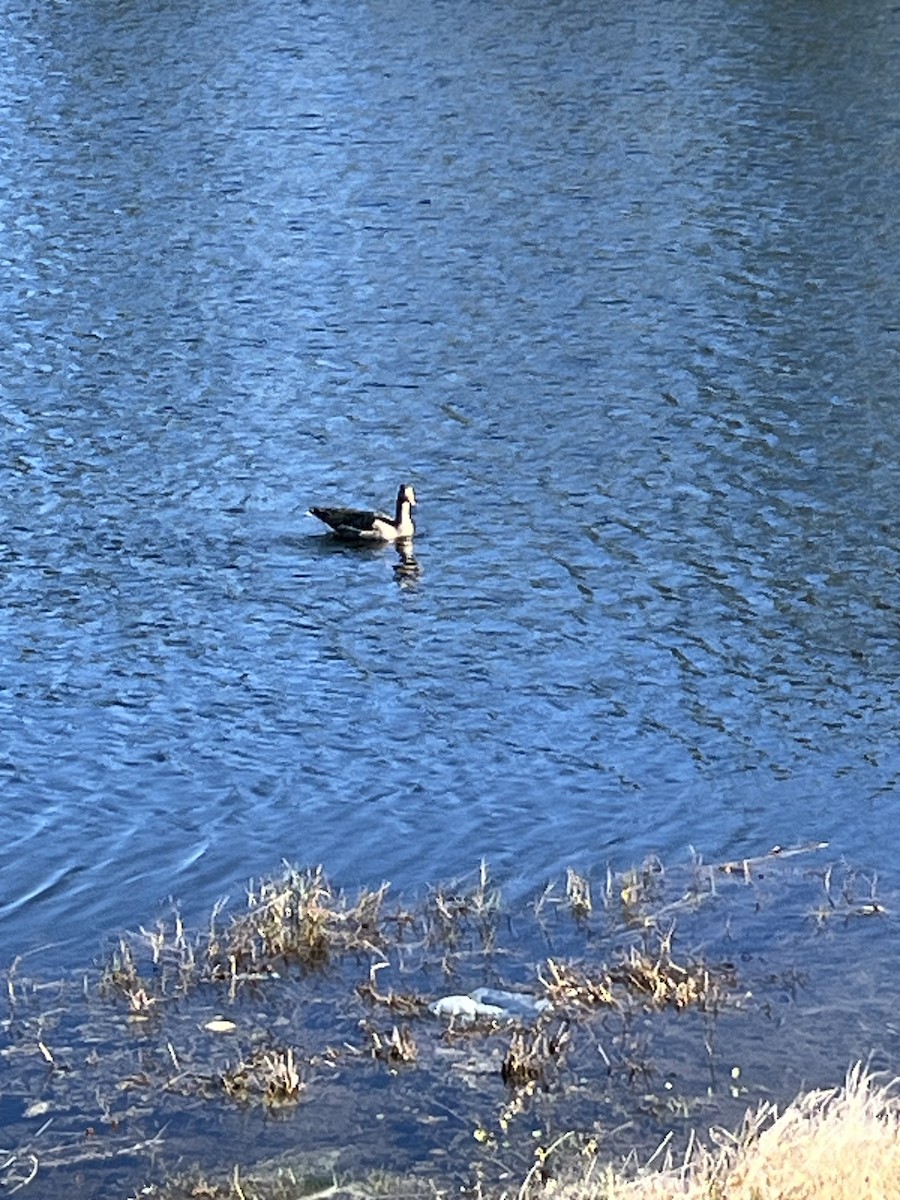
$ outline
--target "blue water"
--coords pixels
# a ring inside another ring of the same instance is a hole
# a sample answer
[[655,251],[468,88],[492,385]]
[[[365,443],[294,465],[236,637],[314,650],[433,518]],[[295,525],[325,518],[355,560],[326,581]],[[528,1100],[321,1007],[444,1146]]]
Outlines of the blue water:
[[[571,865],[598,872],[657,852],[665,859],[734,857],[809,839],[830,841],[834,855],[896,879],[898,777],[900,334],[900,13],[890,3],[498,3],[77,2],[27,7],[3,0],[0,48],[0,462],[2,466],[0,752],[0,952],[3,958],[52,942],[55,961],[77,963],[174,894],[192,916],[281,860],[320,862],[344,886],[388,880],[413,891],[488,861],[514,897]],[[311,502],[387,506],[404,479],[418,491],[416,562],[335,546],[305,511]]]

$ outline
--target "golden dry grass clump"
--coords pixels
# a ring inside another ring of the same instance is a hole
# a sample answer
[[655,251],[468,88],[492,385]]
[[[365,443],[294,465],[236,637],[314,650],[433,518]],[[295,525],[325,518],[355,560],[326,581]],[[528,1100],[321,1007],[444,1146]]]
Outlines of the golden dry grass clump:
[[275,1046],[267,1048],[261,1048],[227,1068],[219,1078],[222,1089],[230,1098],[246,1102],[260,1096],[268,1105],[275,1106],[297,1103],[305,1087],[297,1055],[293,1048]]
[[[779,1115],[775,1109],[764,1109],[747,1120],[745,1130],[727,1167],[725,1192],[736,1200],[772,1200],[789,1197],[799,1200],[900,1200],[900,1094],[878,1086],[859,1064],[850,1071],[843,1087],[806,1093]],[[719,1155],[727,1162],[727,1149]],[[716,1165],[716,1155],[711,1156],[710,1165]]]
[[681,964],[672,958],[672,936],[675,929],[671,928],[667,933],[658,935],[658,944],[655,948],[645,947],[643,951],[631,947],[610,972],[611,980],[625,987],[628,992],[656,1008],[670,1006],[680,1009],[694,1006],[706,1010],[714,1008],[724,996],[723,984],[731,975],[721,968],[711,969],[701,961],[690,959]]
[[702,1010],[714,1010],[727,995],[727,988],[735,983],[733,969],[722,965],[711,967],[698,959],[688,958],[681,964],[672,957],[673,926],[666,933],[648,929],[642,949],[632,947],[620,954],[614,965],[596,967],[591,970],[549,958],[540,977],[548,998],[558,1007],[594,1008],[599,1007],[620,1008],[630,1000],[654,1009],[698,1007]]
[[545,974],[538,973],[546,994],[554,1006],[588,1008],[602,1006],[616,1008],[619,1002],[613,993],[613,983],[607,968],[598,968],[591,972],[579,966],[548,958],[546,962]]
[[580,1178],[539,1183],[540,1172],[534,1170],[520,1190],[519,1200],[666,1200],[900,1200],[900,1096],[894,1084],[880,1087],[869,1073],[857,1063],[841,1087],[804,1093],[782,1112],[770,1103],[747,1115],[736,1135],[720,1130],[712,1131],[713,1148],[694,1143],[683,1164],[641,1173],[634,1179],[613,1172],[590,1170]]
[[[389,883],[375,890],[364,889],[354,901],[332,888],[321,867],[299,870],[286,863],[283,873],[249,885],[246,910],[220,924],[219,919],[227,901],[222,900],[214,907],[207,936],[188,935],[177,910],[150,930],[141,926],[140,935],[121,936],[102,972],[99,985],[103,994],[125,996],[135,1019],[147,1019],[161,1002],[184,996],[203,983],[229,981],[234,995],[239,984],[278,977],[282,964],[296,964],[308,969],[324,966],[334,955],[380,953],[387,941],[383,909]],[[403,916],[391,915],[395,925]]]
[[216,975],[269,967],[278,960],[294,961],[310,966],[321,964],[334,952],[374,952],[382,945],[381,910],[389,885],[385,884],[376,891],[364,891],[353,904],[332,888],[320,867],[302,871],[287,867],[284,874],[262,881],[248,890],[247,912],[234,917],[222,933],[211,932],[208,953]]

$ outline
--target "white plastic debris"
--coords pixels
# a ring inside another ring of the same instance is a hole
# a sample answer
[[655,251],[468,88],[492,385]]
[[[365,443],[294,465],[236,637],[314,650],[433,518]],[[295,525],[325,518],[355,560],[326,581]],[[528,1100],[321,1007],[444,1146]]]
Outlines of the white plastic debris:
[[479,1002],[471,995],[450,995],[442,998],[432,1004],[429,1009],[436,1015],[457,1018],[467,1021],[474,1020],[478,1017],[502,1017],[504,1014],[502,1009],[494,1005]]
[[430,1005],[430,1011],[438,1016],[456,1018],[466,1021],[473,1021],[479,1017],[498,1019],[533,1018],[552,1007],[548,1000],[535,997],[529,994],[481,987],[466,995],[452,995],[443,997]]
[[476,1002],[499,1007],[507,1017],[534,1017],[553,1008],[551,1002],[545,998],[540,998],[524,992],[515,992],[481,987],[472,991],[471,996]]

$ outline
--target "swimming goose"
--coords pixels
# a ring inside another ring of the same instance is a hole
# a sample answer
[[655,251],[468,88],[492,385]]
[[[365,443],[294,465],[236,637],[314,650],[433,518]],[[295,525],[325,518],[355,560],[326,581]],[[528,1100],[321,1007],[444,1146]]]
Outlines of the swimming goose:
[[309,512],[330,527],[338,537],[348,541],[389,542],[412,537],[415,532],[410,509],[416,505],[414,489],[411,484],[402,484],[398,490],[394,520],[380,512],[337,507],[311,507]]

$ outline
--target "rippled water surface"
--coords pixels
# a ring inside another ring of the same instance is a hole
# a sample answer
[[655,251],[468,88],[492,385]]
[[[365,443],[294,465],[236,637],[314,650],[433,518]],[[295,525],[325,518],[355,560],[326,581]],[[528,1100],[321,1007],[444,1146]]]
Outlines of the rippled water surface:
[[[389,880],[408,889],[467,870],[482,856],[522,895],[565,866],[625,866],[651,851],[683,861],[691,844],[712,859],[815,838],[864,867],[893,872],[898,855],[898,445],[900,441],[900,13],[889,3],[515,3],[286,0],[2,3],[0,119],[0,462],[4,476],[0,563],[4,669],[0,689],[0,945],[6,957],[53,940],[60,961],[93,954],[104,935],[145,919],[171,893],[196,913],[280,859],[322,863],[345,886]],[[305,513],[310,502],[386,505],[407,478],[419,492],[414,561],[336,546]]]

